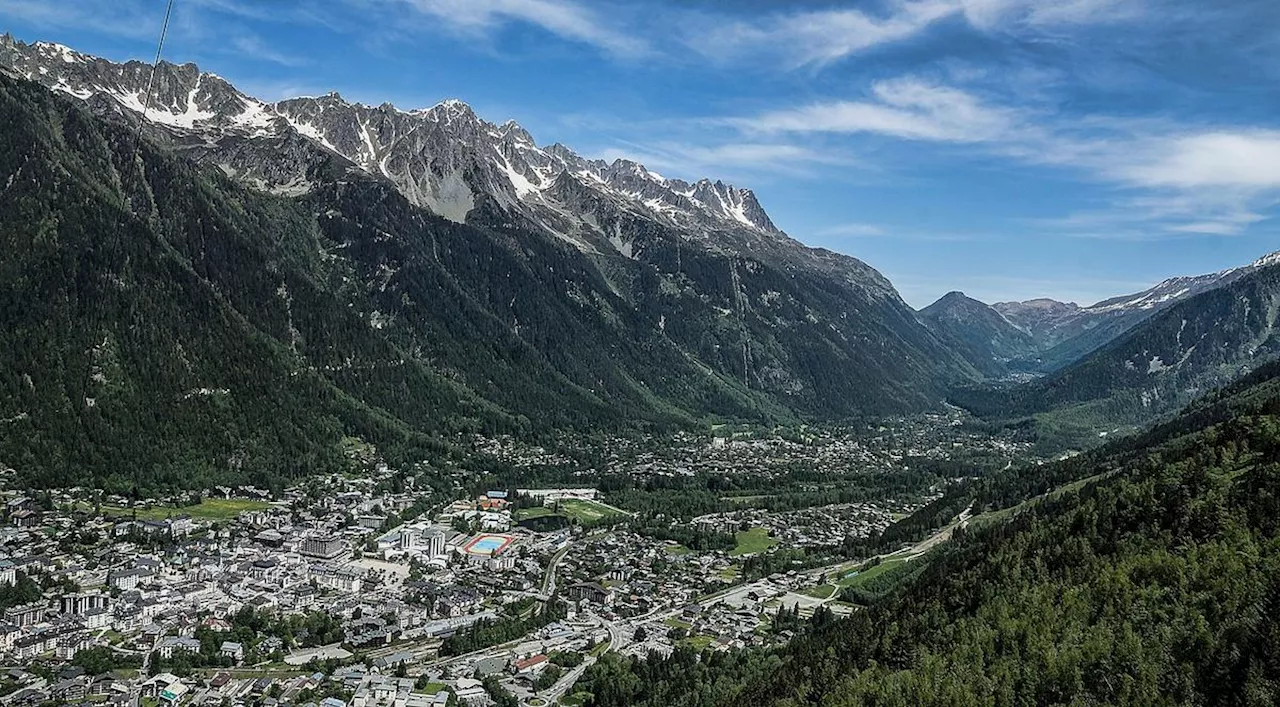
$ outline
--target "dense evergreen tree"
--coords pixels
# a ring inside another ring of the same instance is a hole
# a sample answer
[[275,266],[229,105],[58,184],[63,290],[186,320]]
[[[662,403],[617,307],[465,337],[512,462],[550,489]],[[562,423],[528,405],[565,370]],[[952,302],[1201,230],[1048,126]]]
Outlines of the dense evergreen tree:
[[[1209,704],[1272,705],[1280,698],[1280,661],[1277,657],[1280,540],[1280,368],[1272,366],[1229,390],[1201,401],[1170,423],[1066,463],[1007,473],[965,490],[965,502],[992,508],[1022,503],[1009,520],[979,521],[915,569],[898,573],[860,598],[869,605],[843,621],[816,617],[802,637],[781,649],[698,655],[680,649],[666,660],[607,657],[589,670],[583,682],[595,705],[966,705]],[[959,497],[947,498],[921,516],[929,519],[948,503],[952,512]],[[1079,480],[1062,492],[1042,497],[1043,490]]]

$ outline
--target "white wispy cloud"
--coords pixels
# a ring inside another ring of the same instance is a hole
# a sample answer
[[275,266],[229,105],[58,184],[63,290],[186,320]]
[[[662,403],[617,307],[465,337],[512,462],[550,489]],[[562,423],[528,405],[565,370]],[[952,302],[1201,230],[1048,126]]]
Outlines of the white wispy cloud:
[[1070,25],[1081,25],[1134,19],[1143,15],[1139,0],[900,0],[892,0],[878,12],[851,8],[781,12],[750,20],[727,20],[722,16],[704,17],[702,21],[686,23],[693,29],[687,42],[702,54],[723,61],[750,59],[781,59],[787,69],[810,65],[822,66],[880,46],[903,42],[919,35],[942,21],[958,19],[981,31],[1034,31]]
[[486,34],[512,21],[532,25],[565,39],[595,46],[611,54],[622,56],[636,56],[645,54],[651,49],[645,40],[626,30],[618,28],[588,5],[566,0],[396,0],[408,5],[419,13],[443,24],[455,31],[470,34]]
[[845,223],[823,228],[816,231],[813,235],[824,238],[849,238],[878,237],[886,235],[887,231],[882,226],[866,223]]
[[306,58],[280,51],[262,40],[255,35],[245,34],[237,37],[232,41],[232,45],[236,51],[251,58],[265,61],[287,67],[297,67],[304,66],[310,63]]
[[1280,189],[1280,131],[1256,129],[1216,130],[1159,139],[1146,148],[1137,163],[1119,165],[1113,171],[1120,178],[1142,184],[1182,188],[1223,187],[1243,189]]
[[1195,128],[1160,119],[1119,119],[1103,116],[1065,117],[1052,110],[990,100],[962,88],[909,76],[872,84],[865,99],[819,101],[797,108],[723,120],[748,135],[874,135],[903,140],[954,144],[1019,163],[1074,170],[1090,180],[1111,185],[1115,193],[1111,206],[1039,224],[1079,236],[1142,239],[1181,234],[1234,235],[1266,219],[1280,201],[1280,131],[1245,127]]
[[913,76],[878,82],[872,85],[869,100],[819,102],[793,109],[769,112],[753,117],[732,119],[730,123],[750,132],[821,133],[872,133],[913,140],[960,142],[980,142],[998,139],[1010,132],[1018,119],[1014,110],[985,105],[978,97],[959,89],[940,85]]
[[748,142],[734,142],[708,145],[667,141],[656,141],[650,144],[627,144],[623,147],[608,147],[595,152],[596,157],[609,161],[620,158],[642,163],[651,168],[687,179],[695,179],[709,175],[727,179],[737,179],[744,176],[757,177],[780,174],[790,177],[810,177],[817,166],[854,165],[855,159],[840,153],[791,144]]
[[960,7],[966,19],[977,28],[988,30],[1004,27],[1047,27],[1090,24],[1128,20],[1141,16],[1144,8],[1139,0],[1058,0],[1052,3],[1041,0],[959,0]]
[[89,27],[108,35],[136,39],[156,36],[159,32],[160,20],[165,10],[161,7],[145,7],[133,2],[107,3],[91,2],[87,0],[61,0],[55,3],[44,0],[0,0],[0,17],[23,22],[42,29],[77,29]]
[[[1117,120],[1110,133],[1090,140],[1048,133],[1039,152],[1051,163],[1077,167],[1128,192],[1115,199],[1113,207],[1089,214],[1076,215],[1083,235],[1106,237],[1113,233],[1135,238],[1149,238],[1172,234],[1236,235],[1269,218],[1280,201],[1280,131],[1243,127],[1194,128],[1145,120],[1131,125]],[[1036,146],[1030,145],[1026,149],[1029,154]]]
[[725,60],[748,56],[782,56],[791,67],[809,64],[825,64],[873,47],[903,40],[915,35],[933,23],[956,12],[957,8],[953,0],[919,0],[894,3],[883,15],[874,15],[854,8],[779,14],[757,20],[725,22],[720,17],[702,24],[689,42],[701,53]]

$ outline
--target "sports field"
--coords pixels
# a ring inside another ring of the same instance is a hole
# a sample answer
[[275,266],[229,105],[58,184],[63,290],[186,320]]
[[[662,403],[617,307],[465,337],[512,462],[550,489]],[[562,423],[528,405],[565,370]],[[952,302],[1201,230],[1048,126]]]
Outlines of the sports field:
[[472,555],[491,556],[499,554],[514,542],[514,537],[505,535],[489,534],[481,534],[470,540],[464,547],[464,552]]

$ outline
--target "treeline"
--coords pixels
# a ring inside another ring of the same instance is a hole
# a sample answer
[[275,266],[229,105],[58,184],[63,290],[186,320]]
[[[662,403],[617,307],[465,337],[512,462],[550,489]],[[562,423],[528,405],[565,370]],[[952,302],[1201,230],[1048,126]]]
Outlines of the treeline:
[[[822,704],[837,707],[867,705],[1114,704],[1272,705],[1280,696],[1280,462],[1280,398],[1275,381],[1265,381],[1190,411],[1198,422],[1178,420],[1141,438],[1044,470],[1055,483],[1073,470],[1078,479],[1098,477],[1097,481],[1028,506],[1010,520],[964,531],[917,568],[890,571],[863,585],[867,607],[825,627],[816,627],[783,648],[697,656],[678,651],[668,659],[605,659],[588,671],[584,682],[595,706],[670,707]],[[1041,486],[1022,471],[1009,474],[1009,487],[992,486],[993,499],[1021,488],[1037,496]]]
[[531,605],[527,611],[519,611],[516,615],[503,617],[493,620],[483,619],[445,639],[440,650],[441,656],[456,656],[516,640],[538,629],[567,617],[567,605],[556,597],[539,608]]
[[720,550],[732,550],[736,545],[736,539],[734,534],[701,531],[689,525],[673,525],[665,521],[649,518],[638,518],[633,520],[630,529],[634,532],[659,540],[675,542],[687,548],[700,552],[708,552]]
[[716,474],[701,474],[691,477],[658,477],[637,481],[630,479],[612,479],[601,486],[609,503],[639,514],[680,520],[742,508],[759,508],[774,512],[782,512],[832,504],[851,503],[924,493],[943,478],[928,470],[866,473],[824,474],[802,466],[779,478],[731,478]]

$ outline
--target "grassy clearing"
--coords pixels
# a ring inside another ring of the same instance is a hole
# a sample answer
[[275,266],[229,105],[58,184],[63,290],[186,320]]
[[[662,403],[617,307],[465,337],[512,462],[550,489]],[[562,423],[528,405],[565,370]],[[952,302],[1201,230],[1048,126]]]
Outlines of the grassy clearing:
[[532,507],[519,509],[513,512],[512,517],[516,522],[537,518],[558,515],[552,508],[542,506]]
[[741,567],[737,565],[730,565],[719,572],[717,576],[720,580],[728,582],[735,582],[740,577]]
[[696,651],[701,651],[709,647],[715,641],[715,637],[704,635],[698,635],[683,640],[681,643]]
[[607,517],[625,516],[625,513],[594,501],[579,499],[564,499],[558,503],[562,513],[583,523],[591,523]]
[[1005,521],[1014,515],[1044,500],[1057,498],[1065,494],[1079,491],[1089,484],[1110,476],[1107,472],[1071,482],[1055,489],[1043,495],[1007,508],[982,513],[970,519],[970,525],[976,527]]
[[663,621],[664,624],[672,628],[678,628],[687,630],[691,628],[692,624],[681,620],[675,617],[669,617]]
[[[245,511],[263,510],[269,507],[268,502],[244,499],[204,499],[200,504],[185,507],[154,506],[137,508],[137,517],[142,520],[163,520],[181,515],[188,515],[195,519],[214,521],[232,519]],[[134,510],[115,506],[102,506],[103,512],[115,515],[131,516]]]
[[422,690],[418,690],[419,693],[429,695],[435,695],[446,688],[446,685],[439,683],[432,682],[427,684]]
[[893,558],[882,561],[881,563],[870,568],[853,576],[846,576],[837,582],[836,586],[842,588],[857,586],[862,583],[866,582],[908,561],[904,558]]
[[808,588],[801,591],[802,594],[819,599],[827,599],[836,593],[837,587],[829,584],[825,584],[819,586]]
[[770,497],[766,495],[743,495],[741,496],[725,496],[721,497],[721,500],[732,503],[739,504],[748,504],[758,502]]
[[674,556],[678,556],[690,554],[694,551],[682,545],[670,545],[665,547],[666,554]]
[[730,556],[739,556],[764,552],[778,544],[777,540],[769,536],[767,530],[763,528],[752,528],[751,530],[737,532],[736,537],[737,546],[730,552]]

